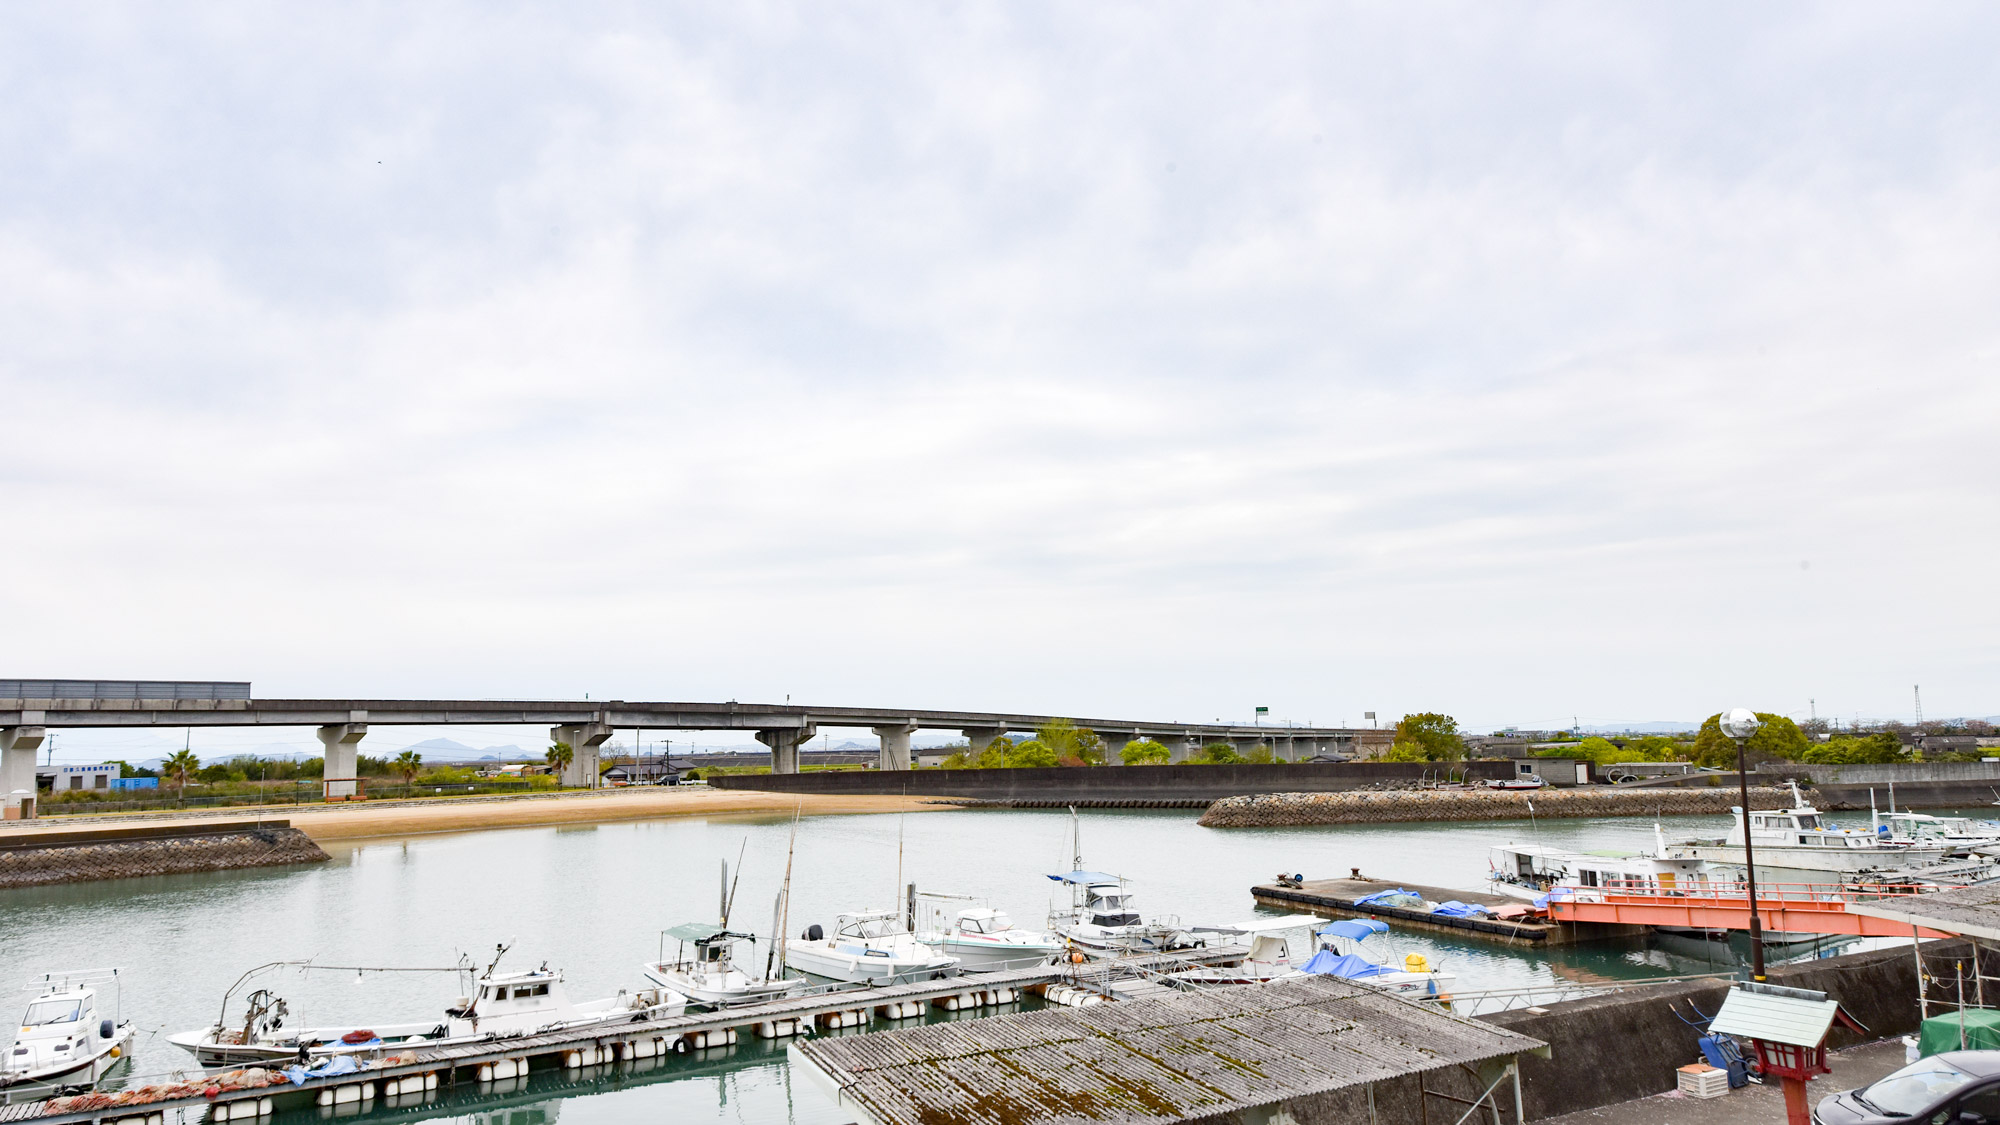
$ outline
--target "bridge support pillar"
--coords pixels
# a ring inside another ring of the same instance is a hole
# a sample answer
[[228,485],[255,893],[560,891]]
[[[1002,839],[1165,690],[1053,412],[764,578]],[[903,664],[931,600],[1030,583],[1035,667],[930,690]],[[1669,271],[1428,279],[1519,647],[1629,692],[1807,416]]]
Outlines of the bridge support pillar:
[[1009,733],[1006,728],[975,728],[961,730],[968,743],[967,758],[975,758],[986,749],[997,739]]
[[1247,758],[1252,750],[1261,745],[1265,744],[1268,740],[1259,736],[1238,736],[1230,739],[1237,753]]
[[1190,758],[1199,740],[1197,736],[1188,735],[1172,736],[1162,740],[1169,749],[1170,757],[1170,764],[1183,764]]
[[755,735],[758,741],[771,749],[773,774],[796,774],[800,772],[800,747],[817,735],[816,725],[809,723],[800,728],[786,728],[757,731]]
[[1121,755],[1128,744],[1139,737],[1136,732],[1114,731],[1097,731],[1098,736],[1101,740],[1105,766],[1122,766],[1124,763]]
[[884,771],[907,771],[912,768],[911,735],[918,729],[915,724],[902,723],[870,728],[881,740],[877,768]]
[[559,726],[551,728],[550,735],[552,741],[567,744],[571,749],[571,762],[562,771],[559,777],[559,784],[566,787],[597,788],[600,784],[600,769],[601,747],[612,735],[612,728],[601,722]]
[[37,807],[35,772],[36,753],[45,738],[45,728],[40,726],[0,727],[0,801],[4,801],[4,819],[33,819]]
[[322,778],[325,799],[342,800],[354,798],[357,794],[358,760],[358,745],[367,732],[366,723],[352,722],[320,726],[316,733],[324,748]]

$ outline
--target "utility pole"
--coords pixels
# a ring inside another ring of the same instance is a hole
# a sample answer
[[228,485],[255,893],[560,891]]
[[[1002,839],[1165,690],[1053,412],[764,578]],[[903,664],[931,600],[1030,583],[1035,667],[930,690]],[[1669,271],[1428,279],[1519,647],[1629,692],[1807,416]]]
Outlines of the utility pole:
[[1740,799],[1745,853],[1746,885],[1752,964],[1752,980],[1763,984],[1766,979],[1761,924],[1758,912],[1750,809],[1747,782],[1746,743],[1763,724],[1751,710],[1737,707],[1728,712],[1721,721],[1722,731],[1736,742],[1738,753]]

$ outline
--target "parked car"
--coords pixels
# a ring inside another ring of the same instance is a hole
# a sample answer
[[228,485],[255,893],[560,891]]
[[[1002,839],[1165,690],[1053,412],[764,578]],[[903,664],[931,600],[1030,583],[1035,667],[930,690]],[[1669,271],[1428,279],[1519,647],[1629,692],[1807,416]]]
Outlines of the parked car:
[[1816,1125],[1902,1125],[1937,1122],[1970,1125],[2000,1121],[2000,1050],[1950,1051],[1923,1058],[1866,1087],[1833,1094],[1822,1100],[1812,1114]]

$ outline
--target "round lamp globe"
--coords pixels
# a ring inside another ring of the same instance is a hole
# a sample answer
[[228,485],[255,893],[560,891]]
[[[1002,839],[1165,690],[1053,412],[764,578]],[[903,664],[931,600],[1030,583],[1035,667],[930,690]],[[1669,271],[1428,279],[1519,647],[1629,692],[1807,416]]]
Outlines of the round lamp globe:
[[1723,733],[1736,740],[1748,740],[1763,724],[1752,711],[1740,707],[1729,710],[1720,720],[1720,727]]

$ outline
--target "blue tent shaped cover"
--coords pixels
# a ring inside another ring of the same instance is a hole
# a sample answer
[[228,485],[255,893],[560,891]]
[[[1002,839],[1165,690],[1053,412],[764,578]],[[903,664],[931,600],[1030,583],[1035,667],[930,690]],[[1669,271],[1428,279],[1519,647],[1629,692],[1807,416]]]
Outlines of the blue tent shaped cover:
[[1493,912],[1487,907],[1470,904],[1455,900],[1451,900],[1436,906],[1431,913],[1441,916],[1450,917],[1465,917],[1490,916]]
[[[1354,901],[1356,906],[1371,905],[1414,905],[1422,902],[1421,896],[1402,887],[1373,893]],[[1391,901],[1397,899],[1410,900],[1406,902]]]
[[1337,954],[1330,950],[1322,949],[1311,959],[1299,968],[1301,972],[1322,975],[1331,975],[1348,979],[1362,979],[1386,974],[1394,971],[1357,956]]
[[1352,919],[1333,922],[1317,931],[1317,935],[1321,937],[1335,936],[1357,941],[1361,941],[1375,934],[1388,932],[1389,927],[1384,923],[1371,919]]
[[1089,885],[1094,884],[1115,884],[1121,882],[1118,876],[1100,872],[1075,871],[1065,874],[1048,876],[1051,880],[1065,883]]

